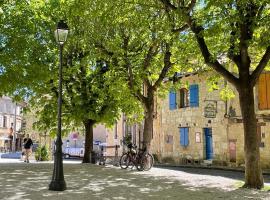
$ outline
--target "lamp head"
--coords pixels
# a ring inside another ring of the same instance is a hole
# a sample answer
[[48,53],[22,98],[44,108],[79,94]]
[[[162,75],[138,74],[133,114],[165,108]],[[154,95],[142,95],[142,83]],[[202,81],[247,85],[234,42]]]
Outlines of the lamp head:
[[58,44],[63,45],[67,38],[68,32],[69,31],[68,26],[63,20],[60,20],[57,25],[57,27],[55,31],[55,36],[57,43],[60,43]]

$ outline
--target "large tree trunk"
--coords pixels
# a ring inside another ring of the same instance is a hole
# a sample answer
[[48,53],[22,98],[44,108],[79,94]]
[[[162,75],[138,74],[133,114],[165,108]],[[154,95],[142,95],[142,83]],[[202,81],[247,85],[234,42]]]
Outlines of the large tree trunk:
[[264,184],[260,162],[259,138],[257,131],[257,123],[254,106],[254,98],[253,87],[248,81],[240,86],[238,90],[239,94],[240,104],[243,120],[244,130],[244,140],[245,162],[245,183],[244,187],[251,188],[255,188],[259,189],[263,187]]
[[89,163],[94,159],[90,156],[93,149],[93,126],[95,123],[96,122],[90,119],[89,119],[85,121],[84,120],[85,132],[85,148],[83,160],[82,162],[85,163]]
[[149,151],[151,143],[153,132],[153,124],[154,106],[154,100],[153,95],[149,95],[149,93],[147,104],[145,106],[144,126],[143,135],[143,148],[146,148],[147,151]]

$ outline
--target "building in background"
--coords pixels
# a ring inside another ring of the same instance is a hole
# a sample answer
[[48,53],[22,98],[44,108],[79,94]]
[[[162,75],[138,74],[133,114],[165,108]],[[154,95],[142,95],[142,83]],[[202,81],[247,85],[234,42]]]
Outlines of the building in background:
[[19,103],[13,102],[11,98],[6,96],[2,96],[0,99],[0,150],[2,151],[21,150],[22,146],[22,140],[24,136],[24,121],[22,113],[23,107],[25,107],[25,103]]

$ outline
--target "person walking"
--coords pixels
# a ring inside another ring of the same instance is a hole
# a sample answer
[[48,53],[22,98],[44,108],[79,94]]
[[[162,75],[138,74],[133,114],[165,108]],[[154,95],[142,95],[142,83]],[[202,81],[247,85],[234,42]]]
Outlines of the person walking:
[[26,137],[23,142],[24,142],[25,156],[25,160],[23,161],[29,163],[29,157],[31,153],[31,148],[33,144],[33,142],[29,136],[29,134],[27,134]]

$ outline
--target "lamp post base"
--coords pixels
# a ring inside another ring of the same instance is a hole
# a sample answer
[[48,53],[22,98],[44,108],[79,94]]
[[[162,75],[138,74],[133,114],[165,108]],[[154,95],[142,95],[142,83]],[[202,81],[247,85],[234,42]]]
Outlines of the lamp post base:
[[62,191],[66,190],[66,185],[65,180],[52,180],[50,184],[49,185],[49,190],[56,191]]

